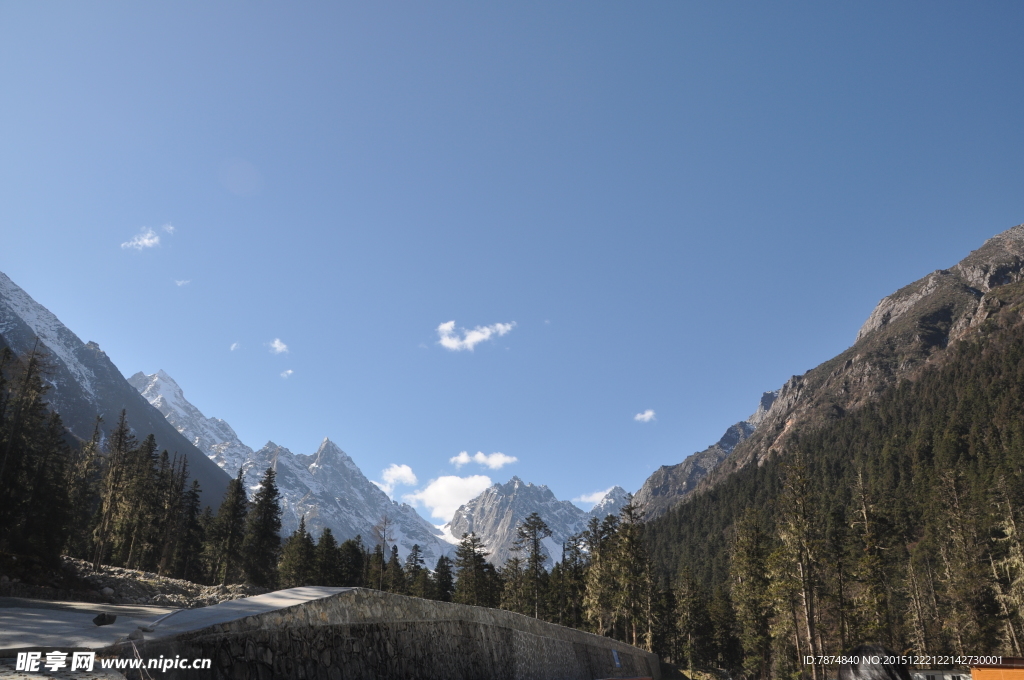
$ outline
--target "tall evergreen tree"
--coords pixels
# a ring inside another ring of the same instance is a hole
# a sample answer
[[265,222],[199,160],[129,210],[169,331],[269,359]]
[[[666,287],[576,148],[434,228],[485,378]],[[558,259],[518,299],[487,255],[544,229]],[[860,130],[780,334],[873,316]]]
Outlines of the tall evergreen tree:
[[315,553],[316,575],[315,581],[318,585],[335,587],[343,585],[341,558],[341,551],[334,537],[330,527],[324,527],[319,540],[316,545]]
[[493,566],[486,562],[487,553],[480,538],[474,533],[464,534],[460,543],[455,552],[455,566],[457,570],[457,578],[453,594],[453,601],[457,603],[488,607],[496,606],[500,598],[500,589]]
[[365,551],[361,537],[357,535],[355,539],[348,539],[339,546],[340,560],[340,580],[338,586],[359,587],[367,585],[363,577],[366,560]]
[[131,453],[137,446],[137,441],[132,433],[127,421],[126,411],[122,410],[117,425],[108,438],[106,461],[100,492],[101,505],[94,536],[93,569],[98,570],[101,564],[107,560],[110,552],[110,544],[117,520],[123,513],[127,502],[125,481],[130,476],[129,465]]
[[274,588],[278,580],[278,571],[277,566],[281,551],[281,540],[280,535],[281,521],[280,495],[276,482],[276,471],[272,468],[267,468],[261,481],[259,490],[255,493],[247,519],[246,530],[242,546],[244,572],[249,582],[261,587]]
[[537,512],[533,512],[517,527],[515,540],[513,545],[516,550],[525,551],[525,561],[523,573],[524,584],[529,593],[532,606],[532,615],[536,618],[540,618],[541,595],[545,588],[548,574],[544,566],[548,556],[543,552],[542,540],[552,535],[552,531]]
[[280,583],[283,588],[289,588],[313,585],[316,577],[316,545],[312,537],[305,528],[305,516],[301,516],[298,528],[286,541],[283,548],[279,568]]
[[181,533],[177,541],[172,572],[176,578],[198,582],[205,581],[205,573],[202,558],[202,550],[205,539],[203,516],[201,508],[201,489],[198,480],[194,480],[185,494],[182,506]]
[[248,503],[244,485],[243,472],[240,468],[237,477],[229,483],[213,524],[210,543],[213,568],[211,573],[214,580],[222,584],[238,582],[242,569],[242,544],[245,534]]
[[731,564],[732,570],[732,597],[735,607],[739,636],[743,651],[743,668],[750,678],[767,679],[770,666],[770,650],[769,623],[772,611],[768,595],[769,582],[766,567],[769,551],[768,538],[763,531],[755,514],[748,511],[736,528]]
[[438,601],[448,602],[452,601],[455,585],[455,581],[452,562],[447,556],[443,555],[439,557],[434,570],[434,596]]
[[433,585],[431,581],[429,572],[424,565],[424,560],[419,544],[414,544],[405,562],[404,569],[406,577],[407,591],[409,595],[422,598],[433,598]]
[[406,580],[404,571],[399,557],[397,545],[393,545],[391,549],[391,554],[387,564],[387,568],[386,583],[388,592],[402,594],[406,594]]

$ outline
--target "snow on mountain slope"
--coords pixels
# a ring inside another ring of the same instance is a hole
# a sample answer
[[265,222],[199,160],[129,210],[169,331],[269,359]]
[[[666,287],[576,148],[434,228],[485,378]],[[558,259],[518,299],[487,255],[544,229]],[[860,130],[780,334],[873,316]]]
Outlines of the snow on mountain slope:
[[229,424],[218,418],[207,418],[193,405],[186,400],[180,387],[168,374],[161,370],[150,377],[139,371],[127,380],[178,430],[220,467],[233,476],[253,454],[252,449],[241,442]]
[[241,469],[250,495],[258,488],[261,477],[268,467],[274,468],[282,498],[282,535],[287,536],[297,528],[300,518],[305,515],[307,528],[316,536],[326,527],[330,527],[336,538],[341,541],[361,534],[365,544],[374,545],[374,528],[386,515],[389,521],[388,544],[398,544],[400,556],[404,559],[414,544],[419,545],[428,564],[432,566],[438,557],[451,551],[451,543],[444,538],[439,530],[424,519],[409,505],[396,503],[366,477],[348,455],[326,437],[314,455],[296,454],[270,441],[256,452],[240,441],[229,424],[219,418],[208,418],[186,399],[181,389],[171,377],[161,370],[149,376],[139,372],[129,381],[176,429],[222,468],[233,476]]
[[608,514],[617,514],[626,503],[627,493],[621,487],[615,486],[588,513],[567,501],[559,501],[547,486],[523,482],[519,477],[513,477],[506,485],[494,484],[457,510],[452,520],[444,528],[446,533],[456,538],[471,532],[479,536],[490,554],[487,559],[500,567],[511,555],[518,525],[535,511],[552,530],[552,536],[542,542],[549,559],[546,565],[548,569],[561,559],[562,544],[572,535],[583,531],[591,517],[602,519]]
[[44,376],[51,387],[46,397],[51,409],[58,413],[67,429],[82,440],[92,437],[97,415],[102,417],[101,435],[106,436],[116,425],[123,409],[126,413],[129,425],[138,436],[154,435],[159,448],[184,456],[188,461],[191,475],[201,483],[205,503],[217,504],[230,478],[183,437],[144,399],[129,384],[103,351],[94,343],[84,343],[53,314],[33,299],[7,276],[0,272],[0,345],[7,345],[17,355],[26,357],[34,348],[43,352],[46,366]]

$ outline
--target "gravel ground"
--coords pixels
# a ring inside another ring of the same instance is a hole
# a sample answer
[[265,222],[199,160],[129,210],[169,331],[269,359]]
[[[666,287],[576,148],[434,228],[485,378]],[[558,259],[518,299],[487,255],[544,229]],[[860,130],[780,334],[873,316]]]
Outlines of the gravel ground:
[[99,571],[93,571],[90,563],[70,557],[63,557],[60,573],[47,574],[44,578],[21,578],[7,574],[24,573],[8,560],[4,560],[0,574],[0,596],[120,604],[136,604],[169,606],[179,608],[196,608],[265,593],[269,590],[249,585],[205,586],[182,580],[163,577],[153,573],[102,565]]

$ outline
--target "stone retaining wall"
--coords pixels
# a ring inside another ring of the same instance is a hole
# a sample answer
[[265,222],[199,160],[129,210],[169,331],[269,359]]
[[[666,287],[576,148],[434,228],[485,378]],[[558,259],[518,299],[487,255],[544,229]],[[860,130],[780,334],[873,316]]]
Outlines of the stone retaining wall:
[[[620,642],[505,611],[412,598],[366,589],[354,589],[325,598],[169,637],[136,642],[142,658],[170,657],[213,658],[212,670],[159,673],[168,680],[184,679],[265,680],[280,678],[307,680],[391,679],[446,680],[594,680],[598,678],[660,678],[657,656]],[[113,650],[122,655],[135,656],[130,648]]]

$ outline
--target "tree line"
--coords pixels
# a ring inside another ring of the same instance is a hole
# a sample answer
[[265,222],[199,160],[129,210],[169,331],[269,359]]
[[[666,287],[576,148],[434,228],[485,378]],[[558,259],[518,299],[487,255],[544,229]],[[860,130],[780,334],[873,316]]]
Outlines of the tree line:
[[158,449],[154,436],[136,437],[123,411],[109,435],[102,441],[99,419],[89,442],[77,442],[65,430],[58,415],[47,408],[46,357],[36,350],[21,360],[6,349],[0,355],[0,551],[32,555],[56,566],[61,555],[71,555],[99,565],[114,565],[207,584],[249,583],[269,589],[309,585],[370,587],[396,593],[472,605],[496,607],[622,639],[651,649],[657,637],[651,613],[658,604],[640,511],[630,503],[620,515],[592,520],[586,530],[565,542],[560,560],[553,564],[542,545],[552,532],[536,513],[520,524],[512,558],[496,569],[481,541],[474,533],[463,536],[452,557],[441,556],[431,570],[418,545],[402,560],[390,534],[390,520],[385,516],[365,542],[362,535],[339,541],[327,527],[315,538],[302,519],[296,531],[282,541],[280,497],[273,469],[264,471],[250,499],[242,471],[231,481],[217,510],[202,506],[199,483],[189,480],[187,460]]

